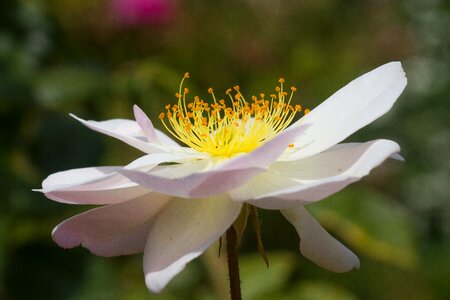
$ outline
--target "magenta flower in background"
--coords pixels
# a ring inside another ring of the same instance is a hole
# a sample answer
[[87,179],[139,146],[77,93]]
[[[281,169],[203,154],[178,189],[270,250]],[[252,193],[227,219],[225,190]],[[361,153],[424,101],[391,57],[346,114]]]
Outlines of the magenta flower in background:
[[73,217],[59,224],[53,231],[53,238],[61,247],[70,248],[82,245],[96,255],[113,256],[144,253],[143,261],[146,285],[152,292],[159,292],[193,259],[199,256],[233,224],[245,203],[264,209],[277,210],[295,227],[300,238],[300,252],[319,266],[334,272],[346,272],[359,267],[359,259],[354,253],[326,232],[307,210],[305,205],[322,200],[367,175],[374,168],[390,157],[399,158],[400,146],[393,141],[381,139],[360,143],[341,143],[344,139],[384,114],[390,109],[408,83],[400,62],[392,62],[384,65],[356,79],[335,93],[324,102],[292,124],[293,116],[303,110],[300,105],[290,105],[294,86],[290,96],[283,90],[283,79],[270,100],[263,94],[247,102],[237,87],[226,92],[233,104],[228,106],[224,100],[216,100],[210,88],[215,103],[209,105],[196,96],[193,103],[185,103],[187,89],[180,88],[177,105],[166,105],[167,112],[160,115],[168,131],[187,146],[182,146],[154,127],[143,111],[134,106],[135,120],[116,119],[99,122],[75,118],[87,127],[120,140],[142,151],[145,155],[123,167],[94,167],[70,170],[50,175],[42,184],[41,192],[54,201],[71,204],[103,205]]
[[112,0],[111,5],[111,9],[115,17],[120,24],[128,26],[134,26],[157,25],[166,24],[175,18],[177,8],[177,4],[175,0]]

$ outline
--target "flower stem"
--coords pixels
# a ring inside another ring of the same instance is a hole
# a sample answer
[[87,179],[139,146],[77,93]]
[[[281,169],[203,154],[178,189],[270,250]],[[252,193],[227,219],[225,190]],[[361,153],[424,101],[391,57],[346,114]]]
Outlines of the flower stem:
[[235,229],[232,225],[226,232],[227,256],[229,276],[230,292],[231,300],[241,300],[240,276],[239,273],[238,251],[237,238],[237,234]]

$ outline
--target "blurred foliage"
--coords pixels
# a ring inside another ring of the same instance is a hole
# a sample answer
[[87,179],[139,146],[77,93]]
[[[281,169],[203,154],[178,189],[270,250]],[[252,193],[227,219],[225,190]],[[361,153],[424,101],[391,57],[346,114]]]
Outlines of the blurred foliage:
[[450,295],[450,184],[450,34],[450,2],[443,0],[374,1],[284,0],[173,1],[171,17],[144,20],[140,23],[121,23],[110,1],[5,0],[0,3],[0,299],[218,299],[226,297],[226,270],[216,253],[207,252],[203,259],[194,261],[159,295],[151,295],[145,287],[140,256],[103,258],[93,256],[84,249],[62,250],[51,241],[50,232],[58,222],[87,208],[63,205],[47,200],[40,194],[31,192],[49,173],[77,167],[126,164],[140,153],[119,142],[89,131],[67,115],[71,112],[88,119],[130,118],[132,104],[139,104],[153,120],[173,98],[183,73],[189,71],[192,75],[187,84],[194,93],[205,96],[210,85],[220,92],[238,83],[246,93],[271,92],[281,74],[302,91],[296,100],[312,108],[353,78],[388,61],[399,60],[403,62],[409,81],[407,89],[391,112],[348,140],[363,141],[381,137],[394,139],[400,143],[406,162],[390,161],[373,171],[369,177],[340,193],[309,207],[321,223],[361,257],[361,270],[344,274],[333,274],[320,269],[298,255],[298,238],[291,226],[276,212],[261,211],[262,233],[270,264],[268,270],[256,250],[256,240],[250,226],[244,234],[241,262],[244,299],[448,299]]

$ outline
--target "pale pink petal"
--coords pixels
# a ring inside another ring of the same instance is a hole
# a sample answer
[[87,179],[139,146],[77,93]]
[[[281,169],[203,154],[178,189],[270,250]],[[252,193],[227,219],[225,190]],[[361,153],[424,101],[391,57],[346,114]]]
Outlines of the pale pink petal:
[[148,142],[153,143],[160,143],[156,134],[156,132],[153,125],[151,121],[143,111],[136,105],[133,105],[133,110],[136,121],[144,133],[146,137]]
[[[146,188],[138,185],[122,175],[115,172],[119,167],[95,167],[93,168],[74,169],[53,174],[43,181],[43,189],[35,191],[43,192],[49,198],[55,201],[73,204],[111,204],[130,200],[143,195],[150,191]],[[142,171],[148,171],[160,163],[169,162],[183,162],[195,159],[195,157],[184,153],[157,153],[144,156],[134,161],[125,167],[127,169],[134,169]]]
[[326,151],[311,157],[295,161],[283,162],[276,162],[269,167],[268,171],[253,178],[243,186],[230,192],[232,199],[238,201],[245,201],[262,208],[269,209],[281,209],[289,207],[298,202],[309,202],[321,200],[339,191],[350,184],[369,174],[371,170],[395,153],[399,152],[400,148],[395,142],[387,140],[376,140],[364,143],[340,144]]
[[171,197],[152,193],[147,193],[146,195],[130,201],[105,206],[93,209],[68,219],[57,226],[53,231],[53,238],[58,245],[64,248],[72,248],[81,245],[97,255],[104,256],[114,256],[131,254],[143,252],[150,228],[157,215],[170,201]]
[[183,270],[187,263],[198,256],[227,230],[235,220],[239,214],[242,204],[231,201],[225,196],[205,199],[177,199],[170,203],[160,214],[151,228],[144,254],[144,268],[146,284],[149,289],[154,292],[160,292],[173,277]]
[[167,146],[172,150],[176,149],[181,148],[185,150],[186,147],[180,147],[180,145],[166,134],[161,131],[157,129],[155,129],[156,135],[159,141],[163,144]]
[[175,165],[155,168],[151,173],[147,173],[129,170],[120,170],[119,172],[138,184],[161,193],[187,198],[202,198],[217,194],[223,193],[234,186],[238,186],[257,174],[264,170],[261,168],[249,168],[247,169],[218,171],[208,167],[211,163],[205,160],[201,160],[179,165]]
[[150,153],[167,152],[168,150],[166,146],[160,143],[152,143],[147,141],[147,138],[143,131],[139,125],[136,121],[121,119],[115,119],[104,121],[96,122],[98,121],[87,121],[80,118],[72,114],[70,115],[89,128],[104,134],[118,139],[146,153]]
[[379,67],[372,71],[354,80],[334,94],[308,114],[291,126],[296,126],[302,124],[310,124],[311,126],[306,130],[304,135],[300,136],[294,141],[295,147],[289,149],[281,158],[284,160],[294,160],[307,157],[321,152],[340,142],[359,129],[372,122],[384,114],[390,109],[405,87],[407,83],[405,75],[400,62],[392,62]]
[[358,257],[341,243],[332,237],[317,221],[306,209],[303,205],[298,204],[295,207],[281,211],[285,217],[295,228],[300,238],[300,251],[302,255],[321,267],[333,272],[341,273],[350,271],[353,269],[359,269],[360,263]]
[[123,202],[142,196],[150,192],[147,188],[142,187],[138,185],[126,187],[115,187],[102,189],[82,190],[71,189],[63,190],[58,190],[46,193],[45,196],[50,199],[58,202],[70,204],[97,205],[111,204]]
[[189,198],[202,198],[220,194],[242,185],[251,178],[265,170],[266,166],[273,162],[288,146],[292,140],[303,132],[305,128],[301,126],[284,131],[274,138],[250,153],[237,156],[217,165],[211,166],[208,162],[202,161],[193,162],[179,166],[170,166],[147,173],[131,170],[122,169],[119,172],[133,181],[150,189],[166,194]]
[[93,181],[102,178],[109,177],[114,174],[117,167],[112,166],[108,167],[94,167],[74,169],[59,172],[49,175],[42,183],[42,191],[44,192],[48,191],[62,187],[66,187],[85,184],[84,183]]
[[140,186],[114,171],[118,167],[91,167],[93,168],[74,169],[52,174],[42,183],[43,189],[34,191],[42,192],[50,199],[59,202],[71,204],[94,204],[98,205],[107,204],[111,204],[130,200],[143,195],[149,192],[149,190]]

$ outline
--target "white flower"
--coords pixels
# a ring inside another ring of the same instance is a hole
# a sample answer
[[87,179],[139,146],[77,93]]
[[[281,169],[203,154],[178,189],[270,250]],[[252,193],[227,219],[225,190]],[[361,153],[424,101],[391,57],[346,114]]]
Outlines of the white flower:
[[244,202],[260,208],[279,210],[296,229],[301,239],[300,250],[303,255],[318,265],[334,272],[345,272],[360,266],[357,256],[326,232],[308,212],[303,205],[326,198],[363,177],[389,157],[398,157],[399,147],[394,141],[380,139],[363,143],[338,143],[359,129],[373,121],[388,111],[404,89],[407,82],[401,64],[392,61],[352,81],[316,108],[288,127],[293,117],[301,108],[291,106],[281,84],[272,100],[266,102],[263,95],[253,101],[256,106],[245,112],[246,103],[237,86],[231,100],[227,115],[223,115],[227,108],[214,98],[216,106],[208,106],[197,98],[193,105],[184,102],[187,91],[180,88],[177,107],[167,107],[169,113],[160,115],[169,131],[190,147],[183,147],[155,128],[145,114],[135,105],[134,110],[136,121],[117,119],[100,122],[86,121],[74,116],[87,127],[118,139],[146,153],[125,167],[96,167],[70,170],[53,174],[44,180],[41,191],[50,199],[63,203],[104,205],[68,219],[54,229],[53,238],[61,247],[70,248],[82,245],[96,255],[107,256],[125,255],[144,252],[144,268],[146,284],[151,291],[158,292],[193,259],[198,256],[230,227],[236,219]]

